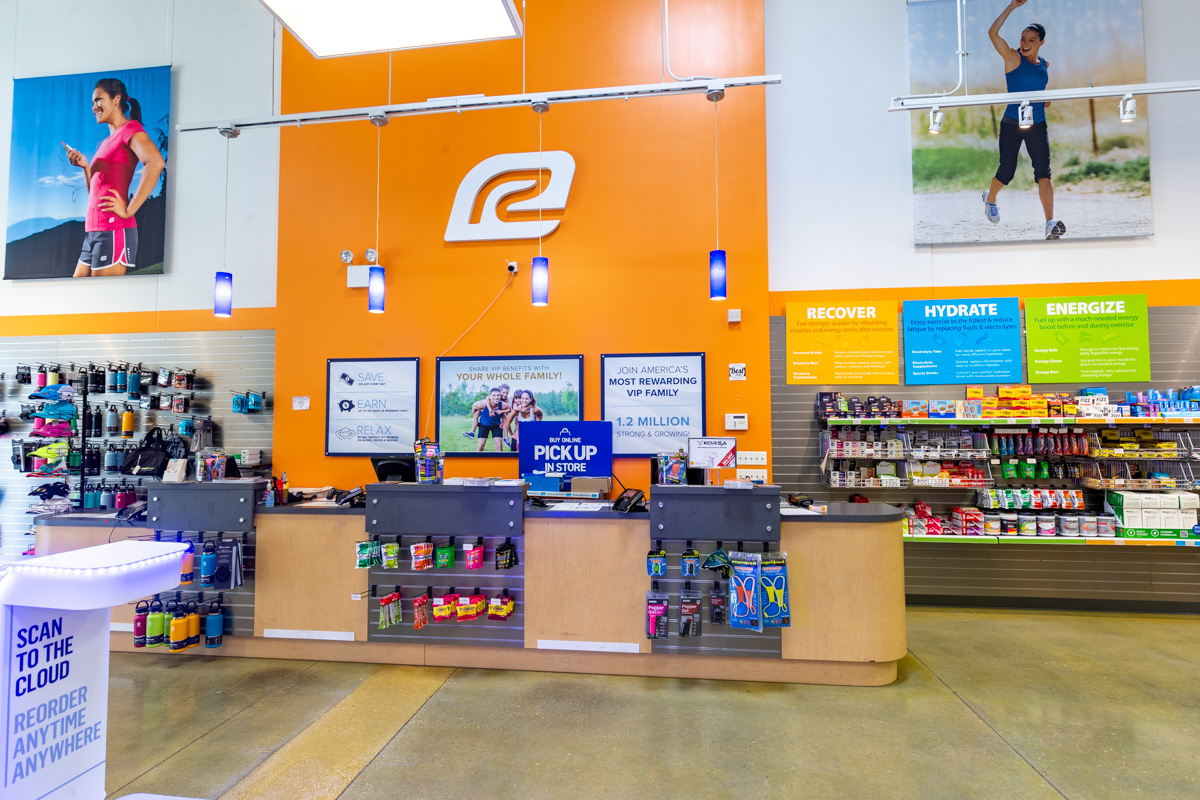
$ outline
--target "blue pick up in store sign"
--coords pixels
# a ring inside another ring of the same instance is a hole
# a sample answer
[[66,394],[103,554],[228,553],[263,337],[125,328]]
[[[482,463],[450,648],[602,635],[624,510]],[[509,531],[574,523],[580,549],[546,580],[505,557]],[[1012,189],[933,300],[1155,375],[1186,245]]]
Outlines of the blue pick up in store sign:
[[1022,379],[1020,303],[1018,298],[977,298],[953,300],[905,301],[903,310],[904,332],[905,382],[910,385],[973,383],[1020,383]]
[[559,473],[566,477],[607,477],[612,474],[612,423],[604,421],[545,421],[541,422],[522,422],[520,431],[519,469],[522,476],[549,472]]

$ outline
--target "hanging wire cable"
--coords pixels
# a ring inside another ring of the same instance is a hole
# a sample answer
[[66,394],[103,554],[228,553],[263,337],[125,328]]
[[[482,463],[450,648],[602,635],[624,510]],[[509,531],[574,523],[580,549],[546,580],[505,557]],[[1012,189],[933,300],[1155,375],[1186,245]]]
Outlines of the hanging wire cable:
[[693,76],[678,76],[672,71],[670,61],[670,40],[668,0],[660,0],[660,17],[663,34],[663,59],[666,73],[670,75],[675,81],[708,80],[713,80],[712,76],[697,75]]
[[227,250],[228,228],[228,205],[230,146],[230,137],[225,137],[226,145],[225,162],[225,189],[223,235],[223,251],[222,262],[223,268],[227,268]]
[[527,26],[527,13],[525,0],[522,0],[522,94],[526,94],[526,52]]
[[719,117],[718,119],[719,102],[714,102],[714,179],[715,197],[714,201],[716,228],[716,249],[720,250],[719,231]]
[[539,223],[538,246],[538,256],[542,257],[542,231],[543,209],[543,197],[544,193],[542,185],[543,176],[542,155],[543,151],[542,128],[542,120],[543,114],[538,113],[538,127],[539,141],[538,150],[539,158],[538,177]]

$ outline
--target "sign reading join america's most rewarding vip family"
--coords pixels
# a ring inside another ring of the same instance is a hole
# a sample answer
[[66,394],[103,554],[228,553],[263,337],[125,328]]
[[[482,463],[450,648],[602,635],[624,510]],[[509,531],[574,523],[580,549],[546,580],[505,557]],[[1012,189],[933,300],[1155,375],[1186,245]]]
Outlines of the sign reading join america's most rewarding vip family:
[[899,378],[897,306],[895,301],[790,302],[786,304],[787,384],[829,385],[898,383]]
[[602,355],[602,417],[614,425],[613,451],[615,455],[648,455],[687,448],[688,439],[705,435],[705,353],[680,353],[676,354],[638,354]]
[[1029,382],[1034,383],[1084,382],[1096,380],[1130,382],[1151,380],[1147,299],[1145,295],[1084,296],[1025,299],[1025,303]]
[[334,456],[362,456],[411,454],[416,436],[417,423],[419,358],[377,358],[373,359],[328,359],[325,455]]
[[522,476],[537,474],[556,474],[566,477],[609,477],[612,473],[613,452],[612,447],[612,423],[603,421],[576,421],[572,422],[529,422],[521,425],[521,446],[519,452],[519,471]]
[[904,301],[903,309],[905,366],[905,384],[912,385],[947,384],[981,382],[1004,383],[1022,381],[1020,322],[1020,303],[1018,298],[986,298],[963,300]]
[[74,611],[1,605],[6,617],[0,624],[7,682],[1,715],[5,726],[4,776],[0,796],[6,798],[103,797],[108,682],[109,608]]

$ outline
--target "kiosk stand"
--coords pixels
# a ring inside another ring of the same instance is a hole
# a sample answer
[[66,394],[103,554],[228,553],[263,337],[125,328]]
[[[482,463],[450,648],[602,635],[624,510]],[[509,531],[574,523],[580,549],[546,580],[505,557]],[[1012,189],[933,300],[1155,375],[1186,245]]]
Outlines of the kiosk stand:
[[0,566],[0,646],[3,650],[2,672],[4,691],[0,698],[0,717],[5,723],[0,741],[4,748],[0,796],[14,800],[58,799],[101,800],[105,795],[106,730],[111,607],[176,587],[179,583],[184,544],[141,541],[121,541]]

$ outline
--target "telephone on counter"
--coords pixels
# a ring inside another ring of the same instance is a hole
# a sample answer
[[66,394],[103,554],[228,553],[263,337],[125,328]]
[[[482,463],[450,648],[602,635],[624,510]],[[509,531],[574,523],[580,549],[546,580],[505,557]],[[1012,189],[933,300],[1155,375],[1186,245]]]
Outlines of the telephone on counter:
[[626,489],[617,497],[612,506],[612,510],[616,512],[628,513],[632,511],[646,511],[644,491],[635,489]]

